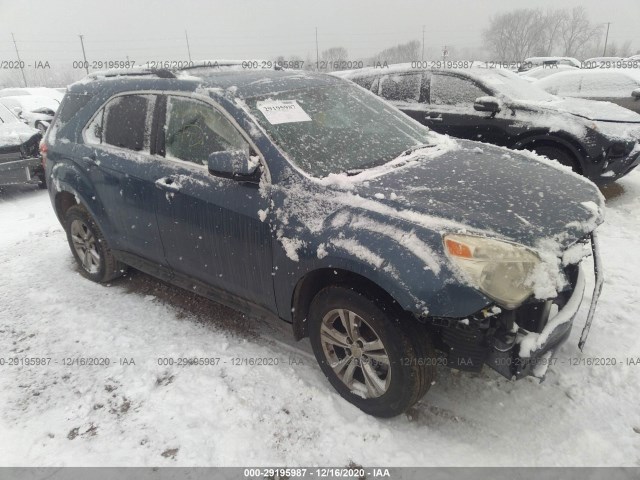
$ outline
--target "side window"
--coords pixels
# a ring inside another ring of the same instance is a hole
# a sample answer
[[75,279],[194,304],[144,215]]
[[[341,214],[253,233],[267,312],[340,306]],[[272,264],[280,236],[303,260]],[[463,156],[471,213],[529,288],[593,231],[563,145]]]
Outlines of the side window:
[[418,102],[420,98],[420,94],[422,78],[421,73],[413,73],[411,74],[396,74],[383,76],[380,81],[380,96],[391,101]]
[[368,90],[371,90],[371,88],[375,79],[375,77],[371,76],[369,77],[362,77],[353,79],[353,82]]
[[432,77],[430,89],[430,99],[432,104],[439,105],[472,105],[477,98],[488,94],[470,80],[455,76],[435,74]]
[[233,125],[223,115],[210,105],[196,100],[179,97],[168,97],[165,131],[165,149],[167,158],[174,158],[206,166],[210,153],[228,150],[248,150],[249,146]]
[[106,144],[137,151],[149,151],[152,126],[152,121],[156,95],[125,95],[114,98],[102,109],[97,114],[86,129],[86,138],[89,143]]

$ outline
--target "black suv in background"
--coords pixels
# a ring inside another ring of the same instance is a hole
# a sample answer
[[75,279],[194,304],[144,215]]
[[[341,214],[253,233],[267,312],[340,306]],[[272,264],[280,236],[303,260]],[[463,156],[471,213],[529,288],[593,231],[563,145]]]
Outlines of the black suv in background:
[[358,70],[335,72],[336,76],[349,79],[389,101],[403,112],[439,133],[519,149],[531,150],[563,164],[599,184],[611,182],[627,174],[640,163],[640,115],[610,103],[557,97],[538,88],[511,72],[503,69],[474,68],[455,70],[430,70],[412,68],[411,63],[381,69],[370,68]]
[[[420,399],[431,386],[437,363],[478,372],[485,363],[509,378],[543,374],[539,367],[568,336],[585,290],[585,273],[580,263],[591,240],[595,252],[595,229],[602,220],[603,200],[594,183],[529,153],[512,151],[465,140],[456,141],[435,133],[355,85],[331,76],[294,71],[216,72],[205,69],[185,75],[164,71],[96,77],[71,85],[42,146],[51,201],[83,276],[102,283],[121,275],[128,265],[253,315],[280,318],[291,323],[296,339],[308,336],[323,373],[343,397],[371,415],[396,416]],[[436,348],[446,359],[436,359]]]

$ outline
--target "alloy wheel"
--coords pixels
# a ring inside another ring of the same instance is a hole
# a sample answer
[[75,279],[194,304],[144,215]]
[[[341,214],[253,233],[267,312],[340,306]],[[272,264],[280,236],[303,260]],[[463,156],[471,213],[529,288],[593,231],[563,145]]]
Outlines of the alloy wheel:
[[82,266],[87,272],[92,274],[98,272],[100,265],[100,255],[97,250],[95,237],[85,222],[77,219],[71,223],[71,238],[73,246]]
[[391,378],[391,372],[389,356],[379,336],[371,326],[361,317],[354,312],[347,309],[335,309],[330,311],[324,316],[321,324],[320,339],[326,359],[336,375],[353,393],[365,398],[374,398],[382,396],[388,390]]

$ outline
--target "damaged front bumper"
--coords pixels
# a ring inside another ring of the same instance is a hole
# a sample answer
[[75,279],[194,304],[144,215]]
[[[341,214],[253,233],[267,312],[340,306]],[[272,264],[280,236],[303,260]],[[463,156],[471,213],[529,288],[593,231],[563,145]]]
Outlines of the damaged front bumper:
[[[568,267],[568,273],[571,289],[546,302],[535,302],[523,305],[517,309],[504,311],[496,308],[484,311],[471,321],[456,321],[437,326],[443,343],[440,349],[446,353],[447,365],[463,370],[478,371],[486,364],[507,378],[518,379],[528,376],[543,377],[555,351],[570,335],[574,320],[582,303],[586,283],[584,268],[581,264]],[[589,311],[579,344],[581,350],[586,340],[603,283],[603,277],[596,235],[594,231],[591,235],[591,244],[594,261],[595,286]]]
[[593,181],[598,184],[604,184],[612,182],[628,174],[640,164],[640,143],[638,143],[632,152],[625,156],[607,159],[606,163],[598,177],[594,178]]

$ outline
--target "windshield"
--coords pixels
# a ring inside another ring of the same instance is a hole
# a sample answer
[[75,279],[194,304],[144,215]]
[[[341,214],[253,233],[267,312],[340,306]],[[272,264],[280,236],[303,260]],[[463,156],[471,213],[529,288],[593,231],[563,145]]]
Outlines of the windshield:
[[260,124],[296,165],[314,177],[324,177],[330,174],[360,170],[384,164],[397,157],[409,148],[429,142],[432,138],[429,130],[370,94],[353,85],[345,84],[339,86],[319,87],[290,91],[247,99],[247,103]]
[[513,100],[526,101],[553,101],[558,99],[555,96],[548,93],[515,74],[511,72],[499,69],[478,69],[473,73],[481,82],[498,94],[502,94]]

